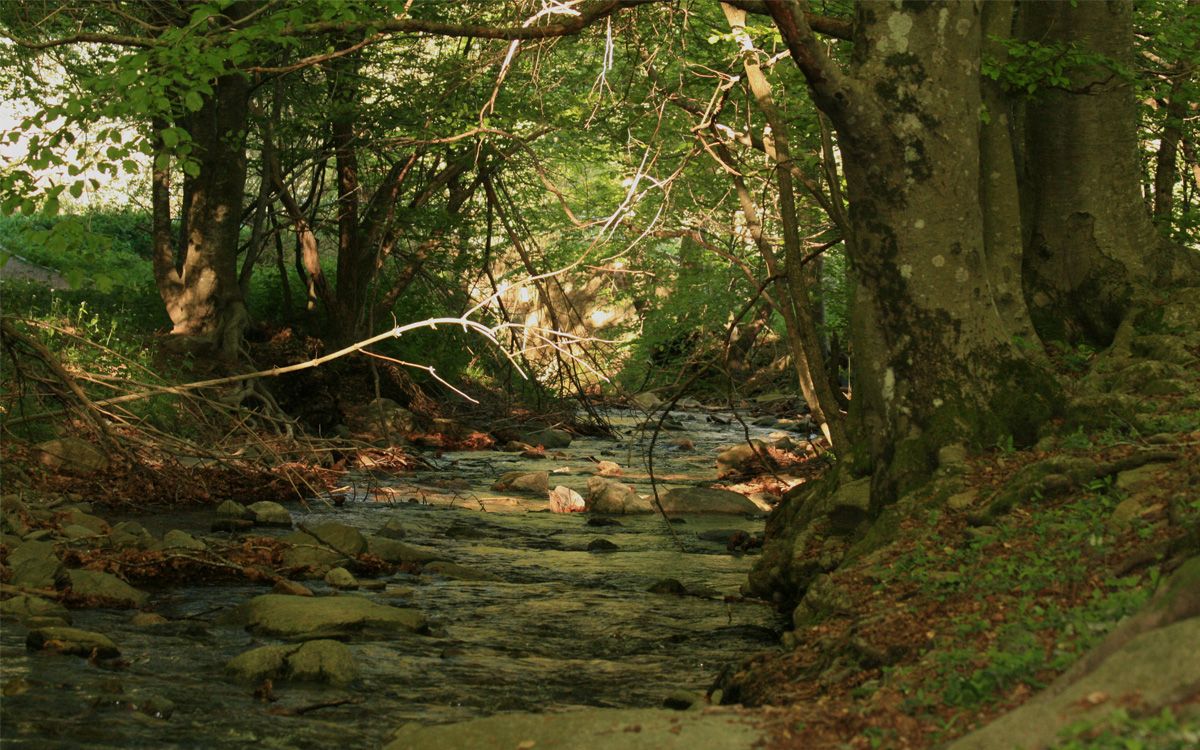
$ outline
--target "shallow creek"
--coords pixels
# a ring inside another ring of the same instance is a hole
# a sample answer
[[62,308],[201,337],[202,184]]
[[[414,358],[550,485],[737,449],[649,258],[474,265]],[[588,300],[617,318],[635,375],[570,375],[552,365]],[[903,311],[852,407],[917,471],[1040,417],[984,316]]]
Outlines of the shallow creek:
[[[23,628],[7,624],[0,635],[0,677],[5,684],[22,677],[25,690],[2,698],[4,747],[378,747],[398,725],[408,721],[441,723],[515,710],[556,710],[579,705],[619,707],[657,706],[673,691],[705,692],[723,666],[775,644],[781,623],[769,608],[758,602],[725,601],[738,593],[754,557],[729,555],[722,543],[699,538],[702,532],[733,528],[761,534],[763,517],[689,516],[669,527],[659,516],[620,517],[618,526],[588,527],[586,514],[549,514],[545,499],[496,493],[487,488],[501,472],[519,469],[552,470],[551,485],[562,484],[584,493],[596,459],[617,461],[640,493],[650,492],[633,414],[612,415],[622,440],[579,439],[557,457],[537,460],[496,452],[449,453],[434,459],[440,470],[395,477],[357,477],[356,490],[340,508],[317,499],[290,508],[297,524],[332,519],[371,532],[396,519],[406,528],[406,541],[436,549],[457,563],[496,575],[501,581],[477,582],[401,574],[389,577],[384,592],[340,593],[421,610],[434,626],[430,635],[404,634],[350,642],[362,678],[347,688],[279,684],[272,704],[258,701],[250,688],[224,676],[225,662],[250,648],[274,642],[219,623],[221,612],[267,589],[248,585],[173,588],[155,592],[149,608],[171,620],[158,626],[133,627],[129,610],[73,611],[74,626],[107,634],[122,648],[123,668],[107,669],[74,657],[25,652]],[[655,471],[667,488],[713,479],[715,448],[742,440],[742,427],[709,423],[703,411],[681,415],[684,430],[660,435]],[[136,518],[158,536],[172,527],[207,534],[211,511]],[[664,577],[680,580],[693,595],[654,594],[646,590]],[[160,698],[175,704],[170,717],[162,720],[132,708]],[[695,441],[695,452],[678,451],[664,444],[676,436]],[[588,552],[586,545],[602,537],[618,547],[607,553]],[[292,715],[295,709],[344,699],[351,702]],[[321,581],[310,582],[317,595],[332,593]],[[768,437],[772,429],[750,428],[753,437]]]

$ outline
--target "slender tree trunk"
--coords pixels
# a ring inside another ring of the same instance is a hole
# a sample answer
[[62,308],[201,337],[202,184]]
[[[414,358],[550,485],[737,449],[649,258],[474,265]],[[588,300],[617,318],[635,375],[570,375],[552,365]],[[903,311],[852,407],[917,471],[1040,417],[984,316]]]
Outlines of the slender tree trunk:
[[[756,225],[755,240],[762,251],[772,276],[779,275],[780,299],[793,360],[801,390],[815,421],[836,451],[849,451],[849,445],[838,403],[826,374],[825,359],[816,324],[816,315],[810,294],[816,278],[813,268],[806,268],[804,254],[797,225],[796,205],[791,172],[792,160],[786,122],[773,101],[770,85],[759,64],[759,53],[745,28],[745,11],[723,4],[724,13],[742,50],[743,62],[751,92],[771,127],[775,156],[775,171],[780,201],[780,217],[784,234],[784,267],[779,269],[773,253],[763,236],[761,223],[747,215],[747,222]],[[748,196],[744,185],[739,185],[744,213]]]
[[363,250],[359,229],[360,180],[355,128],[358,108],[357,91],[354,81],[357,71],[357,62],[351,57],[335,63],[330,75],[331,124],[338,188],[338,241],[337,276],[335,282],[334,341],[352,341],[360,331],[361,322],[356,314],[364,309],[360,303],[370,279],[363,278],[360,254]]
[[[236,358],[248,317],[239,283],[237,263],[238,239],[246,179],[245,137],[248,120],[249,81],[239,75],[227,75],[214,81],[214,93],[206,99],[202,108],[188,119],[194,157],[199,163],[199,174],[189,181],[180,214],[187,232],[180,253],[173,246],[170,229],[170,170],[164,153],[154,171],[152,189],[155,249],[154,264],[156,280],[175,333],[201,343],[228,361]],[[166,123],[160,122],[155,125],[161,130]]]

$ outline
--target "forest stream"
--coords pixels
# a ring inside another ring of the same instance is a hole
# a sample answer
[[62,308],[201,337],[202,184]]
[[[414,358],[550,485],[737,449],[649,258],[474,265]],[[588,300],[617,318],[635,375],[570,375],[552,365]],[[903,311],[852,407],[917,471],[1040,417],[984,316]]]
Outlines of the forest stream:
[[[338,506],[321,497],[288,507],[298,528],[332,519],[372,534],[386,525],[403,527],[405,542],[436,550],[457,565],[442,574],[391,574],[357,591],[339,593],[320,580],[306,582],[317,595],[358,596],[419,611],[429,623],[428,632],[356,636],[348,641],[360,677],[344,688],[290,682],[276,685],[271,699],[226,675],[225,666],[236,655],[280,640],[253,635],[223,617],[233,607],[266,591],[264,587],[241,584],[176,587],[153,592],[149,607],[168,621],[152,626],[134,624],[129,610],[93,609],[72,612],[74,627],[105,634],[121,646],[121,659],[114,663],[26,651],[24,628],[4,627],[2,671],[6,691],[5,747],[377,747],[404,722],[443,723],[513,711],[554,711],[578,706],[651,707],[684,693],[703,698],[724,666],[777,643],[783,623],[768,605],[738,596],[755,555],[728,552],[724,539],[736,530],[761,536],[765,517],[722,514],[682,516],[669,526],[659,515],[625,516],[602,522],[586,513],[548,513],[546,498],[489,490],[497,476],[511,470],[551,470],[551,483],[584,492],[598,460],[617,461],[638,493],[651,493],[643,452],[649,438],[631,411],[610,414],[619,439],[583,438],[541,460],[488,451],[446,453],[429,459],[436,469],[395,476],[356,476],[351,491]],[[714,480],[714,450],[745,439],[741,424],[699,410],[677,415],[683,431],[661,434],[655,453],[660,490]],[[229,537],[212,531],[210,510],[131,516],[156,536],[177,528],[202,538]],[[668,447],[668,439],[683,435],[695,444],[694,452]],[[770,437],[773,427],[751,427],[751,437]],[[599,538],[612,543],[605,552],[594,549]]]

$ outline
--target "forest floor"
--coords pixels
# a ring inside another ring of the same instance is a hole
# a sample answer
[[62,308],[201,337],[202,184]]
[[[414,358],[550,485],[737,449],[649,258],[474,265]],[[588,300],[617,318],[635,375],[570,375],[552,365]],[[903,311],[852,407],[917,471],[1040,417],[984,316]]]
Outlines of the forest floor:
[[[933,497],[920,498],[928,510],[902,521],[894,542],[837,570],[821,582],[824,613],[792,633],[793,649],[760,656],[729,681],[741,703],[772,707],[772,748],[934,748],[1022,705],[1098,644],[1123,619],[1141,610],[1158,584],[1200,549],[1200,429],[1157,436],[1143,447],[1123,444],[985,455],[969,461],[965,493],[948,503]],[[1142,706],[1135,695],[1095,694],[1086,708],[1113,708],[1112,717],[1073,724],[1062,738],[1065,747],[1189,747],[1200,727],[1200,694],[1194,690],[1173,706]],[[998,519],[983,518],[977,506],[1019,481],[1022,469],[1049,461],[1117,467],[1143,449],[1153,450],[1162,461],[1104,475],[1058,497],[1032,497]]]

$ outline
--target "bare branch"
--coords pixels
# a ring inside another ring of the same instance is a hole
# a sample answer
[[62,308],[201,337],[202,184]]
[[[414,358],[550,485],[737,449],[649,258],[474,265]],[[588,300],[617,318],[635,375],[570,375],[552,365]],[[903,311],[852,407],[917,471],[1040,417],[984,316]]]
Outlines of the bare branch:
[[492,26],[476,24],[456,24],[428,20],[405,18],[374,22],[340,22],[336,21],[320,22],[287,27],[279,33],[283,36],[310,36],[318,34],[389,33],[413,33],[452,37],[463,37],[510,40],[514,41],[543,39],[574,35],[596,21],[607,17],[622,9],[664,2],[666,0],[602,0],[583,10],[577,10],[575,15],[559,22],[536,26]]

